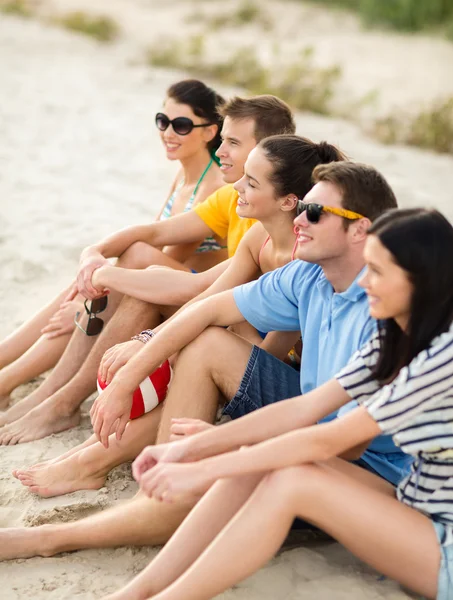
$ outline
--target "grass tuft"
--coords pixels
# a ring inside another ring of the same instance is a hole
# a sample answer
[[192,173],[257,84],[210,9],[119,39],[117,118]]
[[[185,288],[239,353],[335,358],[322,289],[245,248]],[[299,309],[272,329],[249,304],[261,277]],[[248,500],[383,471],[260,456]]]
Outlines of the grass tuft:
[[101,42],[109,42],[115,39],[119,33],[119,29],[114,20],[106,16],[91,16],[79,11],[65,15],[57,20],[59,24],[68,29],[91,37]]
[[30,6],[23,0],[9,0],[0,2],[0,12],[7,14],[14,15],[26,18],[31,17],[32,13]]
[[394,116],[379,120],[375,124],[373,132],[383,143],[403,143],[443,153],[453,153],[453,97],[436,102],[429,108],[412,117],[405,117],[404,115]]
[[205,57],[204,41],[202,36],[194,36],[184,44],[174,43],[156,45],[148,50],[147,59],[152,66],[182,69],[190,73],[216,79],[222,83],[242,87],[254,94],[268,93],[276,95],[288,102],[295,108],[323,114],[329,114],[329,103],[333,95],[335,84],[342,72],[338,65],[330,68],[320,68],[313,66],[313,48],[306,48],[300,55],[297,61],[277,69],[264,67],[253,48],[247,47],[239,48],[228,60],[221,62],[206,62]]

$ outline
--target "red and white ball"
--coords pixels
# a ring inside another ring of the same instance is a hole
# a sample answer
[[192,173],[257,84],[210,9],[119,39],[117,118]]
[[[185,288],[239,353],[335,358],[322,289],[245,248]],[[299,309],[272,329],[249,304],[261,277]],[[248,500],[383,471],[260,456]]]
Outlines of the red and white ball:
[[[150,411],[161,403],[165,399],[172,376],[172,369],[167,359],[165,362],[146,378],[134,392],[133,397],[133,401],[130,415],[130,419],[135,419]],[[98,394],[100,393],[107,387],[106,383],[100,380],[98,374],[97,383]]]

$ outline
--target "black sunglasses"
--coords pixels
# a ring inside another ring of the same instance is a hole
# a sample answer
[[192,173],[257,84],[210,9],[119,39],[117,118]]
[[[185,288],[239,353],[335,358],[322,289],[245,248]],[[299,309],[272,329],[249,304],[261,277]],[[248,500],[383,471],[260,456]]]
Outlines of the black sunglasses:
[[155,118],[155,122],[157,127],[160,131],[164,131],[171,125],[172,125],[174,132],[179,135],[188,135],[194,128],[203,127],[207,127],[213,124],[212,123],[194,124],[190,118],[186,117],[178,117],[172,120],[169,119],[168,116],[163,113],[157,113]]
[[87,306],[88,299],[84,303],[85,310],[88,315],[88,320],[86,328],[85,330],[78,321],[81,313],[77,311],[74,320],[75,325],[88,336],[93,336],[97,335],[101,332],[104,325],[104,321],[95,315],[102,312],[106,309],[108,301],[107,295],[100,298],[92,300],[89,309]]
[[346,209],[311,203],[306,203],[302,200],[298,198],[296,210],[296,217],[303,213],[302,212],[306,211],[307,220],[311,223],[315,224],[319,222],[323,212],[327,212],[351,220],[355,220],[365,218],[360,214]]

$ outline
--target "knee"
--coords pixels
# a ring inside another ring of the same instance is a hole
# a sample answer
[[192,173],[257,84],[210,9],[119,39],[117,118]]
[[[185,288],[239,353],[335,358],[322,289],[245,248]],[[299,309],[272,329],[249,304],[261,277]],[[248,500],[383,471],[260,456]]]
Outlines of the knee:
[[152,261],[153,252],[158,252],[153,247],[144,242],[138,241],[130,245],[119,258],[116,265],[123,268],[146,268]]
[[323,488],[324,478],[324,473],[322,468],[316,463],[307,463],[307,464],[290,467],[286,467],[272,472],[267,475],[263,483],[266,490],[275,496],[282,505],[293,510],[294,514],[297,514],[303,506],[314,502]]
[[180,352],[180,357],[189,355],[194,360],[197,358],[203,359],[204,362],[208,363],[210,358],[222,347],[222,340],[225,335],[229,335],[226,330],[220,327],[213,326],[207,328]]

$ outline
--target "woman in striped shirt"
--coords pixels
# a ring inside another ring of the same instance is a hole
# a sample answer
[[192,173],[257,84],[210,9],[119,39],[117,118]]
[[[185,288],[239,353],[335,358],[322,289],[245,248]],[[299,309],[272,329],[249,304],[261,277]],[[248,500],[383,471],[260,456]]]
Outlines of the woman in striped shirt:
[[[167,503],[180,493],[200,494],[211,487],[158,556],[143,573],[110,599],[151,597],[155,600],[208,600],[253,573],[274,555],[284,540],[295,517],[300,517],[323,529],[371,566],[429,599],[447,600],[453,597],[453,272],[450,264],[453,253],[453,227],[435,210],[412,209],[388,212],[372,225],[365,252],[368,269],[361,283],[367,291],[371,315],[379,320],[379,334],[353,357],[337,377],[307,395],[266,407],[238,420],[170,444],[147,448],[134,463],[134,474],[145,493]],[[414,456],[412,472],[396,487],[345,460],[357,457],[375,436],[388,433],[404,451]],[[332,422],[310,426],[324,415],[349,403],[352,397],[362,405]]]

